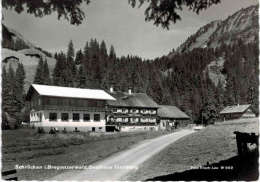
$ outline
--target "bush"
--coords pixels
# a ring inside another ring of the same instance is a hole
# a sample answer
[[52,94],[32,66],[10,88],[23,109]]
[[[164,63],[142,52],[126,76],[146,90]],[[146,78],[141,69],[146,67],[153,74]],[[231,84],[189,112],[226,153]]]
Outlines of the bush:
[[49,132],[49,134],[56,134],[56,132],[54,128],[51,128]]
[[67,133],[67,131],[65,127],[62,131],[62,133]]
[[38,127],[37,133],[38,132],[40,134],[44,134],[45,132],[45,131],[42,127]]

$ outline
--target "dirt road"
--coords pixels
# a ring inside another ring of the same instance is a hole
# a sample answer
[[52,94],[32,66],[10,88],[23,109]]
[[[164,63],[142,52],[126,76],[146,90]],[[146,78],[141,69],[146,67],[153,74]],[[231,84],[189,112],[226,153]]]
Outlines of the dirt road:
[[146,140],[138,144],[133,146],[129,149],[113,155],[101,161],[95,163],[88,167],[88,169],[80,170],[75,170],[66,172],[58,175],[48,180],[87,180],[91,181],[93,180],[97,181],[110,180],[124,180],[125,175],[132,170],[137,170],[140,165],[146,160],[154,155],[163,149],[170,144],[185,136],[194,132],[193,130],[187,130],[183,130],[173,133],[159,137],[154,139]]

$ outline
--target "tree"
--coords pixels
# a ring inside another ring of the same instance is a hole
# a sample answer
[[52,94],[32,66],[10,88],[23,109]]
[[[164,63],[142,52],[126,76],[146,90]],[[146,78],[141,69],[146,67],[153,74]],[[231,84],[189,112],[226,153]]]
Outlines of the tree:
[[68,45],[67,55],[67,59],[70,60],[74,61],[75,52],[74,47],[72,40],[71,39]]
[[67,68],[66,59],[67,59],[65,54],[62,52],[57,54],[56,55],[56,59],[57,61],[54,68],[53,73],[53,83],[54,85],[63,86],[68,86],[68,81]]
[[214,91],[211,87],[210,89],[209,87],[208,94],[204,100],[204,103],[201,110],[200,111],[200,119],[199,119],[201,123],[202,124],[206,125],[210,123],[210,122],[214,122],[218,117],[217,103],[215,96]]
[[113,60],[114,59],[116,59],[116,55],[115,50],[113,45],[111,45],[110,49],[109,58]]
[[44,65],[42,57],[40,57],[40,60],[39,60],[35,75],[34,80],[33,84],[34,83],[37,84],[44,84],[44,75],[43,73]]
[[17,1],[3,0],[2,2],[2,6],[7,9],[13,9],[18,13],[25,11],[29,14],[33,14],[36,17],[41,17],[52,14],[53,12],[57,12],[58,19],[63,18],[64,18],[68,21],[73,25],[80,25],[85,17],[85,15],[80,6],[84,2],[89,5],[90,1],[91,0],[72,0],[74,1],[62,0],[57,1],[55,0],[21,0]]
[[43,79],[44,77],[43,84],[46,85],[50,85],[51,83],[51,81],[49,69],[48,65],[47,60],[45,60],[43,66],[43,73],[42,71],[43,75]]
[[21,66],[18,65],[18,73],[17,77],[11,65],[9,65],[8,71],[7,73],[4,66],[3,70],[3,74],[2,72],[3,80],[2,78],[3,83],[2,100],[2,111],[6,112],[7,114],[13,118],[18,119],[19,119],[18,115],[22,104],[19,102],[21,98],[20,97],[23,92],[21,89],[19,94],[17,88],[18,88],[22,85],[21,84],[18,80],[18,76],[19,78],[19,79],[23,77],[23,72]]
[[84,70],[84,67],[81,65],[80,64],[79,70],[77,74],[77,78],[76,79],[77,83],[77,87],[81,88],[85,88],[86,86],[86,74]]
[[74,59],[75,53],[73,43],[74,42],[70,41],[68,46],[67,55],[67,65],[66,63],[67,67],[68,85],[69,86],[73,87],[74,85],[74,79],[76,75],[77,70]]
[[104,41],[102,41],[100,45],[100,49],[101,55],[104,59],[105,58],[109,55],[107,55],[107,50],[106,45]]
[[135,7],[137,3],[135,2],[139,1],[139,7],[146,3],[148,3],[148,5],[145,11],[145,20],[148,21],[153,21],[156,26],[160,25],[164,28],[168,29],[171,22],[176,23],[176,21],[181,20],[181,18],[177,11],[181,11],[183,6],[189,7],[188,8],[188,9],[199,14],[201,11],[206,9],[212,5],[220,2],[220,0],[168,0],[129,0],[129,4],[130,3],[132,7]]
[[[30,0],[18,0],[20,1],[2,0],[2,6],[7,9],[13,9],[18,13],[25,11],[30,14],[32,14],[36,17],[41,17],[52,14],[54,12],[56,12],[59,20],[62,16],[73,25],[77,25],[81,24],[85,17],[85,14],[81,8],[81,4],[84,2],[89,5],[90,0],[72,0],[74,1],[66,0]],[[156,26],[160,25],[164,28],[168,28],[171,22],[175,23],[176,21],[181,19],[180,15],[176,12],[182,10],[183,6],[189,7],[188,9],[197,13],[197,14],[201,11],[206,9],[211,6],[220,2],[220,0],[128,0],[129,4],[134,8],[139,1],[139,7],[144,4],[149,3],[145,11],[145,21],[153,21]]]
[[7,73],[5,65],[2,68],[2,114],[8,107],[8,103],[10,98],[11,100],[10,91],[11,93],[11,88],[10,81],[8,79],[8,73]]
[[[16,105],[12,106],[16,108],[15,114],[17,121],[21,122],[21,112],[23,108],[25,103],[24,96],[24,87],[25,73],[24,68],[22,63],[19,63],[17,69],[16,68],[15,78],[14,95],[15,100],[15,104]],[[20,124],[19,122],[18,124]]]
[[84,56],[81,50],[80,50],[78,51],[77,51],[75,59],[75,64],[77,65],[81,64],[84,57]]

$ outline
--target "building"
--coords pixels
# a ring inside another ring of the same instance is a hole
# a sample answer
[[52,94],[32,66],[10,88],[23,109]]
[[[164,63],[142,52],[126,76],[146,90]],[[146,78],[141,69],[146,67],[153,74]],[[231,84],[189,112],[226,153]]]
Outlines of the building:
[[142,130],[158,130],[157,121],[157,111],[159,107],[155,101],[145,93],[132,93],[131,89],[127,92],[121,92],[115,91],[111,87],[110,94],[117,100],[111,100],[107,101],[110,112],[107,118],[107,126],[108,130],[112,130],[116,129],[121,131]]
[[53,127],[63,131],[64,127],[68,131],[76,130],[83,131],[105,131],[105,123],[106,125],[105,117],[107,109],[106,104],[107,101],[114,101],[115,99],[110,95],[103,90],[89,89],[72,88],[68,87],[52,86],[32,84],[29,89],[26,98],[30,103],[30,124],[36,127],[40,127],[49,129]]
[[237,104],[239,105],[228,106],[223,109],[220,113],[221,118],[225,121],[226,120],[237,119],[241,118],[245,118],[256,117],[256,114],[253,112],[250,104],[242,105],[241,105]]
[[189,116],[183,112],[178,108],[176,106],[166,105],[160,105],[158,110],[158,114],[160,122],[160,129],[165,130],[170,130],[173,128],[180,126],[186,126],[190,121],[191,120]]

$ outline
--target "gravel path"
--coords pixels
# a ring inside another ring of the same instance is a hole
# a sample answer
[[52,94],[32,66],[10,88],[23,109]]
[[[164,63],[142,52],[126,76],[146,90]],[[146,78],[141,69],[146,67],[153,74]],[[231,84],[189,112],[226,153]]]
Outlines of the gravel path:
[[158,138],[143,141],[133,146],[129,149],[115,154],[103,160],[97,162],[88,167],[88,169],[80,170],[74,170],[63,173],[56,176],[48,180],[89,180],[89,181],[93,180],[97,181],[110,180],[124,180],[125,175],[132,170],[136,170],[142,163],[151,157],[156,154],[169,145],[174,142],[181,138],[194,132],[193,130],[184,129],[186,130],[181,130],[177,132],[158,137]]

